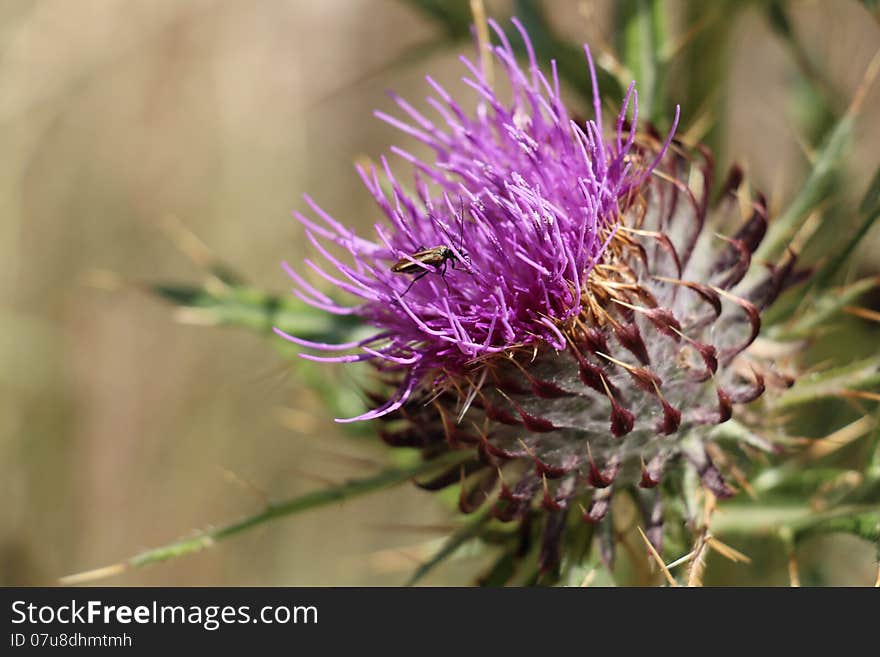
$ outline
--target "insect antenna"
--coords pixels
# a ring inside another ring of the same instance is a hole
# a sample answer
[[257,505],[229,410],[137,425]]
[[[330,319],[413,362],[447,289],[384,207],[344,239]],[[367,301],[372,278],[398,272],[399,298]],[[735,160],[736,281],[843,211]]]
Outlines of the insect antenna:
[[445,199],[452,215],[459,217],[460,225],[459,246],[456,251],[453,239],[445,228],[438,221],[438,224],[448,239],[448,244],[457,257],[451,261],[454,269],[458,269],[454,265],[456,260],[464,265],[466,273],[473,275],[472,269],[470,265],[470,255],[463,250],[464,240],[465,210],[463,198],[459,195],[459,210],[456,212],[453,205],[447,195]]

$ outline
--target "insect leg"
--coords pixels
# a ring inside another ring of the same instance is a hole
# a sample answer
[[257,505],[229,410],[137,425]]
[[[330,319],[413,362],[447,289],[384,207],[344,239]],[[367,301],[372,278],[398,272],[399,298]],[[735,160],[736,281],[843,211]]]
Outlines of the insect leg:
[[[447,288],[447,294],[452,294],[445,276],[447,269],[448,264],[450,261],[445,259],[442,266],[442,270],[439,273]],[[454,264],[453,267],[454,269]]]
[[426,270],[414,277],[401,296],[402,297],[407,294],[408,291],[412,288],[415,283],[425,276],[431,271]]

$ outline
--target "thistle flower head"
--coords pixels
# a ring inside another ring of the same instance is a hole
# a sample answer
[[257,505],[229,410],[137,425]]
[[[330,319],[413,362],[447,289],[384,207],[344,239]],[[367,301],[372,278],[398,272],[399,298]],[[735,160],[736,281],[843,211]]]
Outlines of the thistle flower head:
[[[764,393],[765,382],[787,384],[785,377],[747,350],[759,333],[761,312],[792,279],[793,258],[767,270],[750,259],[763,237],[767,219],[764,200],[741,191],[742,174],[734,169],[716,202],[711,202],[712,164],[708,151],[673,140],[678,110],[665,137],[638,127],[637,93],[631,85],[611,126],[603,124],[594,68],[587,48],[586,63],[594,88],[594,119],[578,122],[562,102],[554,63],[548,77],[540,70],[526,31],[515,21],[529,57],[521,68],[503,31],[493,23],[499,43],[491,52],[510,85],[510,101],[502,101],[478,65],[464,56],[465,83],[478,94],[477,108],[465,108],[430,77],[432,118],[395,96],[404,119],[378,113],[379,117],[430,148],[427,160],[393,148],[415,171],[411,185],[401,183],[384,157],[379,168],[358,168],[362,179],[389,221],[375,226],[375,238],[362,238],[307,199],[317,219],[297,214],[311,242],[330,266],[307,265],[333,285],[359,299],[357,306],[341,306],[288,267],[299,297],[332,313],[359,315],[378,330],[366,340],[340,345],[318,344],[281,333],[299,345],[346,354],[304,357],[339,362],[370,359],[395,386],[392,394],[367,413],[344,421],[382,419],[384,440],[393,445],[422,447],[426,459],[457,449],[472,449],[474,460],[423,485],[432,489],[463,481],[460,507],[468,512],[490,499],[496,518],[528,522],[537,508],[546,512],[541,560],[545,566],[556,561],[568,511],[579,502],[587,522],[602,521],[616,485],[656,486],[667,463],[686,458],[710,490],[723,497],[732,492],[707,454],[705,426],[729,420],[736,405],[752,401]],[[655,490],[645,498],[650,540],[658,545],[662,535],[661,498]],[[350,256],[340,260],[326,245],[340,247]]]
[[[384,183],[375,167],[357,169],[391,225],[376,225],[374,241],[362,240],[307,199],[324,226],[298,213],[310,240],[338,271],[334,277],[307,262],[326,279],[364,301],[356,308],[338,308],[294,273],[301,298],[336,313],[356,312],[383,331],[361,346],[361,356],[408,372],[393,403],[354,419],[361,420],[379,416],[404,403],[426,376],[455,376],[468,371],[475,360],[514,349],[549,346],[559,351],[566,348],[565,330],[584,314],[589,302],[583,294],[592,271],[620,228],[619,216],[631,205],[669,144],[655,154],[635,146],[635,121],[625,121],[628,108],[637,117],[637,96],[631,86],[617,120],[613,139],[604,137],[599,97],[595,98],[596,119],[580,123],[573,120],[561,98],[554,64],[549,81],[538,67],[527,34],[515,20],[530,53],[528,73],[521,69],[503,32],[493,23],[502,44],[494,49],[495,58],[509,80],[513,101],[502,103],[474,61],[460,58],[470,74],[463,81],[480,95],[481,109],[470,116],[433,78],[426,78],[437,96],[427,99],[440,116],[433,122],[400,97],[393,97],[409,122],[378,112],[377,116],[434,149],[434,161],[426,162],[397,147],[391,150],[415,167],[415,193],[406,192],[383,156]],[[319,242],[322,237],[350,252],[352,265],[335,260]],[[595,89],[595,71],[587,49],[587,60]]]

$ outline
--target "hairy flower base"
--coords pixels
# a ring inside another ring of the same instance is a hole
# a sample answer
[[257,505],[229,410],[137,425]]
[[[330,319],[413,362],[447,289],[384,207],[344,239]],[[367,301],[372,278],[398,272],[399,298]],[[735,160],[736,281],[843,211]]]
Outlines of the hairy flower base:
[[[710,207],[711,161],[698,150],[695,164],[680,143],[674,146],[673,154],[623,210],[615,237],[585,284],[583,314],[561,329],[568,346],[563,352],[546,346],[514,349],[477,360],[465,374],[446,379],[442,390],[424,387],[397,412],[384,418],[383,439],[392,446],[422,447],[427,460],[451,450],[473,449],[474,460],[419,485],[434,490],[461,483],[460,510],[470,513],[489,501],[494,516],[503,521],[531,522],[535,509],[546,511],[541,563],[550,568],[559,550],[567,513],[577,503],[586,522],[596,523],[604,520],[615,488],[638,486],[645,489],[657,488],[668,462],[684,458],[718,498],[734,493],[708,454],[704,427],[730,420],[736,405],[758,400],[767,385],[787,387],[792,381],[748,350],[760,330],[760,314],[786,286],[797,280],[791,255],[777,268],[751,262],[766,229],[765,201],[759,196],[747,203],[748,213],[742,217],[741,173],[733,171],[718,202]],[[642,497],[648,538],[660,549],[664,530],[660,489]],[[723,227],[732,230],[729,237],[715,232]]]

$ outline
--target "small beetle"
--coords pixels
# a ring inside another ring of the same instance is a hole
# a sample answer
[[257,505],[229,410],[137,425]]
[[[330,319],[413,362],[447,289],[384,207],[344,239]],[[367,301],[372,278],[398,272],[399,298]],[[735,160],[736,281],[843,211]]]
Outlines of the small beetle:
[[[433,267],[444,279],[444,283],[448,284],[445,280],[446,267],[450,265],[455,269],[455,263],[460,261],[451,247],[445,245],[441,245],[432,248],[420,250],[414,253],[408,258],[403,258],[397,261],[391,268],[391,272],[405,274],[417,274],[410,283],[401,296],[405,295],[417,281],[432,272],[424,267],[419,266],[419,263]],[[468,258],[467,254],[462,253],[462,258]]]

